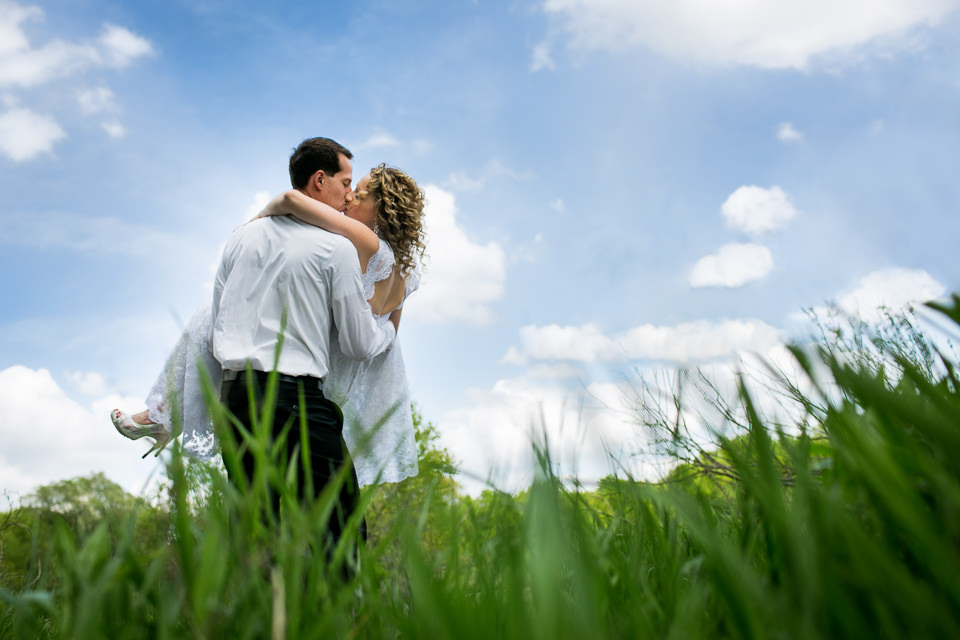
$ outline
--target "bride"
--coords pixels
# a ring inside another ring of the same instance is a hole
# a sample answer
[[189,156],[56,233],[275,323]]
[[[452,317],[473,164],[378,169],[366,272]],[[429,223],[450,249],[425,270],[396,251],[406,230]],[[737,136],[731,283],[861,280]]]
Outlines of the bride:
[[[420,285],[417,261],[424,254],[422,219],[424,195],[414,180],[400,170],[381,164],[359,180],[345,214],[294,189],[276,196],[257,217],[292,214],[303,221],[347,237],[356,248],[361,265],[363,290],[377,323],[399,322],[404,300]],[[335,340],[331,342],[330,369],[324,384],[324,394],[344,411],[343,436],[355,466],[360,486],[383,482],[395,482],[417,474],[417,451],[404,365],[399,344],[368,361],[357,362],[340,353]],[[157,456],[181,428],[184,435],[184,448],[201,457],[212,457],[215,448],[211,422],[203,397],[200,366],[205,368],[215,390],[219,390],[222,371],[211,350],[211,308],[206,304],[195,312],[146,399],[147,410],[131,416],[115,408],[110,417],[118,432],[131,439],[152,438],[155,444],[143,457],[155,451]]]

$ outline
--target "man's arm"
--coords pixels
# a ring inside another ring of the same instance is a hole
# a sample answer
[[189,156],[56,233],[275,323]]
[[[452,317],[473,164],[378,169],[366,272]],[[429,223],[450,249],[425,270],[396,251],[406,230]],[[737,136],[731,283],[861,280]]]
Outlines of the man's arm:
[[392,344],[396,336],[396,327],[390,322],[382,326],[378,325],[364,296],[360,278],[360,269],[353,247],[346,244],[346,250],[338,251],[332,265],[333,275],[331,282],[331,303],[333,319],[339,333],[340,350],[348,357],[355,360],[364,360],[369,359],[387,350]]
[[219,312],[221,299],[226,281],[234,263],[235,251],[235,243],[236,231],[228,240],[222,252],[216,275],[213,289],[212,310],[212,314],[213,326],[216,326],[217,319]]

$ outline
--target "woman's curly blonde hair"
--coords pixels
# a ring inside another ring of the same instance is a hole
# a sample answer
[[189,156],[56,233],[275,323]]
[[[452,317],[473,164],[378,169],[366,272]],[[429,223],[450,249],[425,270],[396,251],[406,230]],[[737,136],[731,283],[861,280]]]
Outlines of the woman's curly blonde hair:
[[412,178],[398,169],[381,164],[370,171],[370,179],[366,186],[366,191],[375,197],[376,204],[378,233],[391,247],[401,274],[405,278],[414,270],[417,255],[423,260],[425,249],[422,219],[424,204],[424,193]]

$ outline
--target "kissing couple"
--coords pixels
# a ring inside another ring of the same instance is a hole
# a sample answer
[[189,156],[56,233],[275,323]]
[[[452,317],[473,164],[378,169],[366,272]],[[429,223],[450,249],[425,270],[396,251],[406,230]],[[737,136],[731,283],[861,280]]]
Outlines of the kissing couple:
[[[182,430],[185,448],[207,458],[214,453],[211,419],[203,398],[200,366],[220,390],[220,399],[249,433],[260,409],[269,372],[277,371],[278,389],[271,425],[276,438],[288,424],[306,419],[314,497],[346,466],[348,471],[329,530],[336,543],[343,523],[356,506],[361,485],[398,481],[417,474],[416,444],[404,364],[396,335],[405,299],[419,287],[419,266],[425,249],[422,222],[424,195],[414,180],[400,170],[381,164],[362,177],[353,189],[352,152],[329,138],[304,139],[289,158],[291,189],[274,197],[259,215],[235,230],[224,248],[215,279],[212,304],[202,306],[193,315],[146,399],[147,410],[132,416],[116,408],[110,415],[116,430],[130,439],[153,438],[156,455]],[[240,444],[240,469],[227,469],[235,485],[237,473],[252,477],[254,457]],[[287,437],[287,455],[292,461],[300,438]],[[303,468],[297,478],[301,499],[307,485]],[[242,433],[230,422],[233,440],[243,444]],[[254,390],[256,413],[252,414],[248,388]]]

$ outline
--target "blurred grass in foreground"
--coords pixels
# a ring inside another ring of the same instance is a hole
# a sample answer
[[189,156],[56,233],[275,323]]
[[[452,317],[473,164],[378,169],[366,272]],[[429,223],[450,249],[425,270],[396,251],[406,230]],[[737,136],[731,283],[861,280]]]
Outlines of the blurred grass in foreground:
[[[694,481],[658,485],[607,477],[595,491],[571,491],[550,475],[550,462],[543,458],[541,479],[519,497],[490,491],[477,500],[459,496],[450,478],[452,460],[429,446],[434,427],[421,425],[421,476],[363,494],[371,534],[357,566],[346,551],[356,535],[355,525],[329,563],[310,543],[321,539],[329,492],[312,504],[297,503],[289,466],[272,458],[272,448],[258,426],[246,443],[260,462],[251,486],[242,491],[175,452],[170,463],[171,492],[165,504],[133,502],[102,487],[90,489],[102,502],[94,522],[71,519],[63,508],[19,508],[0,517],[0,638],[505,638],[530,639],[656,637],[689,638],[960,637],[960,384],[955,361],[941,357],[937,374],[902,351],[886,354],[897,374],[825,348],[816,353],[793,351],[816,387],[835,390],[806,403],[815,423],[790,436],[763,422],[750,395],[741,388],[739,406],[747,429],[710,453],[734,472],[719,479],[723,492]],[[268,486],[280,490],[284,517],[275,519],[266,501]],[[960,298],[939,311],[960,326]],[[225,442],[228,463],[234,444]]]

